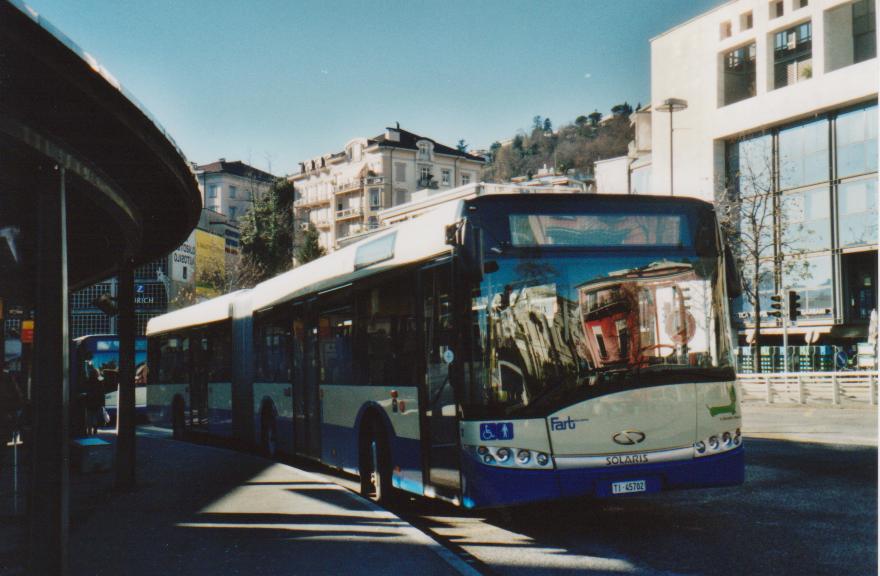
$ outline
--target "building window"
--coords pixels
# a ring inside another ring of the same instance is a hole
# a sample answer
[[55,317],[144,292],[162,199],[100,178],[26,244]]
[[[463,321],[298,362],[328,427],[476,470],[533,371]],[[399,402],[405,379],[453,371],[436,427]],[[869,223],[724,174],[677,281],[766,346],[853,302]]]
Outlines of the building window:
[[753,13],[750,11],[747,12],[740,15],[740,29],[744,31],[749,30],[753,28]]
[[236,218],[237,208],[234,206],[230,206],[229,209],[229,216],[231,220],[235,220]]
[[424,166],[420,167],[420,180],[423,182],[427,181],[431,175],[431,171],[430,167],[429,167]]
[[211,185],[208,190],[208,198],[211,199],[217,198],[221,194],[222,189],[220,185]]
[[832,259],[830,254],[826,254],[799,259],[792,259],[789,266],[783,266],[782,275],[782,286],[786,289],[796,290],[801,297],[801,310],[805,319],[830,318],[833,306],[832,283]]
[[809,4],[809,0],[795,0],[795,5],[796,3],[797,8],[804,8],[808,6]]
[[720,24],[720,30],[719,32],[720,36],[721,41],[730,37],[732,33],[732,26],[730,21],[725,21]]
[[430,161],[432,153],[432,146],[430,142],[425,141],[421,141],[417,143],[418,149],[418,159],[424,161]]
[[866,179],[861,179],[840,184],[838,188],[839,224],[838,223],[840,247],[847,247],[865,245],[876,245],[878,241],[878,182],[876,176]]
[[875,0],[859,0],[851,4],[845,4],[824,12],[825,70],[828,72],[876,57],[876,41]]
[[237,187],[231,185],[229,188],[229,198],[232,199],[236,199],[237,197]]
[[371,209],[377,209],[381,207],[381,189],[377,188],[371,188],[370,191],[370,205]]
[[837,176],[840,178],[878,171],[878,124],[877,105],[845,113],[838,116],[836,121],[837,157]]
[[470,173],[463,173],[461,177],[461,181],[462,185],[466,185],[471,183],[471,179],[472,177]]
[[812,77],[812,30],[810,21],[774,34],[774,88],[780,88]]
[[784,253],[793,254],[804,252],[817,252],[831,249],[831,225],[830,188],[826,185],[821,188],[785,194],[781,197],[782,220],[782,249]]
[[853,3],[852,8],[853,46],[853,58],[855,63],[861,62],[876,57],[876,25],[875,4],[875,0],[860,0]]
[[829,180],[829,152],[828,148],[829,122],[825,117],[819,120],[784,129],[779,131],[779,177],[780,189],[788,189]]
[[406,164],[401,162],[394,163],[395,169],[395,182],[406,182]]
[[728,52],[724,56],[723,87],[723,96],[722,105],[727,105],[755,96],[756,92],[756,44],[753,43]]
[[451,171],[448,169],[442,169],[441,172],[441,181],[442,185],[447,187],[450,186],[451,180]]
[[769,18],[772,19],[783,16],[784,10],[783,0],[776,0],[769,3]]

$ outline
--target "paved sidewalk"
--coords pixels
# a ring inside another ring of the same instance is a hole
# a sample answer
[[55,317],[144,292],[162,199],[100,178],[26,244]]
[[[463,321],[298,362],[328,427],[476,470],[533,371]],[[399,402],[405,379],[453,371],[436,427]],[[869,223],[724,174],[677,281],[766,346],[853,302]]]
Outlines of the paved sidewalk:
[[831,444],[878,446],[878,412],[876,406],[853,407],[844,408],[820,405],[774,404],[769,405],[755,402],[747,402],[742,405],[743,415],[743,432],[745,436],[750,437]]
[[[70,574],[86,576],[224,575],[231,574],[254,575],[396,574],[442,575],[474,573],[466,563],[409,524],[342,487],[304,471],[252,455],[201,445],[174,441],[162,435],[141,430],[137,439],[138,488],[127,492],[113,490],[113,473],[71,474]],[[22,574],[21,546],[8,547],[21,539],[23,526],[0,529],[7,545],[0,555],[0,574]],[[101,433],[101,437],[113,441],[114,435]]]

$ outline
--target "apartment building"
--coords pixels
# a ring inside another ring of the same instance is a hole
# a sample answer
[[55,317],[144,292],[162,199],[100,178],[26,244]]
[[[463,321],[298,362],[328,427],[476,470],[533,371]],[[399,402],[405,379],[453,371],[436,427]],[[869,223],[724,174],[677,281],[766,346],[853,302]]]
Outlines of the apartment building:
[[300,163],[300,173],[289,177],[296,189],[295,218],[300,225],[313,224],[320,234],[320,244],[329,251],[336,249],[347,238],[378,226],[378,213],[383,209],[409,202],[418,191],[427,189],[440,191],[478,182],[484,159],[439,143],[431,139],[402,129],[398,125],[373,138],[356,138],[349,141],[342,151],[323,155]]
[[221,157],[218,161],[202,165],[193,165],[193,169],[203,200],[203,207],[226,216],[234,225],[250,207],[255,195],[267,190],[275,180],[275,176],[239,161],[228,161]]
[[773,208],[772,247],[761,259],[762,273],[760,284],[761,319],[746,301],[738,303],[741,343],[749,342],[756,322],[761,322],[766,344],[781,344],[782,321],[766,316],[773,294],[795,289],[801,296],[803,315],[790,332],[792,345],[823,344],[851,345],[866,340],[870,313],[877,308],[878,218],[878,73],[875,0],[733,0],[651,39],[652,107],[650,111],[650,146],[638,145],[630,160],[638,160],[639,175],[627,161],[629,191],[693,196],[711,201],[724,191],[742,197],[758,195]]

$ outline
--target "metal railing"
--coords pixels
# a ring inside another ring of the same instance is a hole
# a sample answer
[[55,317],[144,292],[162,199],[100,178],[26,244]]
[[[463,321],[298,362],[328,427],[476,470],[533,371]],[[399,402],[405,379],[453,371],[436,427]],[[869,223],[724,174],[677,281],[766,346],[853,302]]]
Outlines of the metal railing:
[[359,208],[348,208],[346,209],[336,211],[336,218],[337,220],[361,216],[363,211]]
[[742,391],[743,401],[762,401],[768,403],[823,404],[840,405],[846,403],[861,403],[876,406],[878,401],[878,373],[874,371],[844,371],[842,372],[789,372],[750,374],[738,374],[738,380]]

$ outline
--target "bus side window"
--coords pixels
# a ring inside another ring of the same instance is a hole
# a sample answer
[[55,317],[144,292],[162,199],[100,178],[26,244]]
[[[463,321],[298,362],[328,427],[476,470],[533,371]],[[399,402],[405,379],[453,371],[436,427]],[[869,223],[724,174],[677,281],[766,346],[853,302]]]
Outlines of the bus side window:
[[352,366],[353,362],[352,349],[352,331],[353,325],[351,307],[320,313],[318,325],[318,338],[319,384],[354,385]]
[[358,346],[362,353],[360,365],[362,369],[358,381],[372,386],[416,386],[417,346],[417,337],[413,288],[408,276],[395,276],[386,280],[383,284],[369,288],[358,294]]

